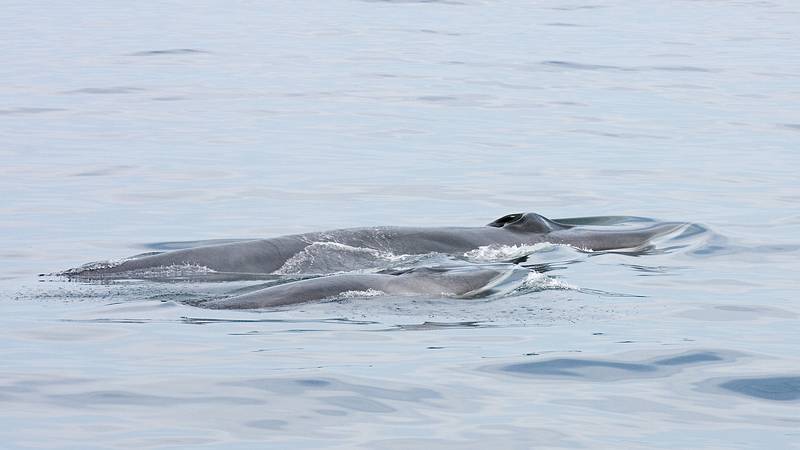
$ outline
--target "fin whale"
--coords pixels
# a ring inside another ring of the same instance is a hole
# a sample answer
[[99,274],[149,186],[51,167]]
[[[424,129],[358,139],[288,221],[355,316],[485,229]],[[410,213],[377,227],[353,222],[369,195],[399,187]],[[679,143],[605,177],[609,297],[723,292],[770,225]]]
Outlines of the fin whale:
[[369,294],[374,293],[403,296],[418,295],[467,298],[488,296],[495,292],[494,288],[504,282],[518,287],[530,271],[511,264],[499,264],[490,266],[436,267],[421,267],[405,270],[368,274],[341,274],[290,282],[264,288],[244,294],[202,302],[198,306],[216,309],[252,309],[276,307],[332,298],[348,292]]
[[85,266],[67,270],[60,274],[70,276],[95,277],[114,276],[125,272],[145,270],[178,265],[202,266],[217,272],[248,274],[271,274],[278,270],[290,259],[314,243],[327,242],[400,254],[414,255],[435,252],[456,255],[488,245],[524,245],[545,242],[570,245],[579,248],[600,251],[637,248],[647,244],[653,238],[673,232],[689,224],[681,222],[659,222],[633,226],[586,226],[564,223],[546,218],[536,213],[508,214],[481,227],[400,227],[392,226],[342,229],[194,247],[135,257],[113,266]]

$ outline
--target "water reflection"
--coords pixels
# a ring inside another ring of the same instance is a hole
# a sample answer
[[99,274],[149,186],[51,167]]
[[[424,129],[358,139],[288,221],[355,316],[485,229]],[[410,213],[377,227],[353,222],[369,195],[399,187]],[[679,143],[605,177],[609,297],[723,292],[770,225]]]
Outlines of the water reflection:
[[0,116],[6,115],[7,116],[19,115],[38,114],[53,112],[57,112],[66,111],[66,109],[60,108],[29,107],[17,107],[19,108],[0,109]]
[[596,70],[630,72],[657,71],[680,72],[715,72],[715,70],[702,67],[692,66],[620,66],[610,65],[592,64],[564,61],[544,61],[540,64],[549,67],[568,70],[585,70],[594,71]]
[[358,397],[364,397],[372,399],[388,400],[410,402],[419,402],[442,398],[441,394],[431,389],[423,388],[397,388],[393,389],[374,385],[352,383],[330,378],[309,378],[291,379],[263,378],[231,383],[228,385],[245,387],[272,392],[284,395],[299,395],[310,391],[321,392],[349,392],[354,394]]
[[285,427],[290,423],[284,420],[267,419],[262,420],[258,420],[254,421],[246,422],[246,425],[252,427],[261,429],[274,430],[279,430]]
[[463,328],[489,328],[497,325],[476,321],[446,322],[426,322],[417,324],[399,324],[391,328],[384,330],[385,331],[394,331],[398,330],[405,331],[436,330],[442,329]]
[[747,396],[766,400],[779,401],[789,401],[800,400],[800,376],[779,376],[777,377],[753,378],[744,378],[732,379],[721,383],[717,385],[723,389]]
[[49,400],[54,403],[75,408],[92,408],[102,406],[111,406],[115,405],[128,406],[167,407],[179,405],[203,403],[226,405],[243,405],[264,404],[264,401],[250,398],[240,397],[210,396],[178,397],[146,394],[129,391],[91,391],[82,393],[58,395],[49,395]]
[[702,306],[678,313],[678,316],[694,320],[711,321],[764,321],[787,320],[798,318],[798,314],[784,309],[767,307],[757,305],[737,304],[739,305],[716,305]]
[[502,372],[517,375],[539,377],[559,377],[581,379],[588,381],[611,381],[635,378],[666,377],[674,374],[685,367],[709,363],[732,362],[737,358],[734,354],[725,352],[703,351],[705,352],[693,352],[637,362],[568,358],[562,358],[524,363],[518,363],[497,367],[491,367],[490,370],[498,370]]
[[[442,398],[441,394],[431,389],[410,387],[394,389],[377,385],[361,384],[352,383],[330,378],[306,379],[289,379],[265,378],[229,383],[225,385],[250,388],[269,392],[273,395],[312,399],[324,404],[323,408],[313,407],[318,410],[323,410],[322,415],[331,416],[347,415],[347,411],[366,413],[390,413],[397,412],[401,407],[394,402],[426,403],[430,401]],[[340,409],[330,409],[334,407]]]
[[202,54],[206,54],[210,52],[202,50],[197,49],[185,48],[180,48],[178,49],[154,50],[131,53],[130,56],[151,56],[174,55],[183,55]]
[[93,87],[78,89],[66,92],[68,94],[127,94],[140,92],[146,90],[138,87],[120,86],[115,87]]

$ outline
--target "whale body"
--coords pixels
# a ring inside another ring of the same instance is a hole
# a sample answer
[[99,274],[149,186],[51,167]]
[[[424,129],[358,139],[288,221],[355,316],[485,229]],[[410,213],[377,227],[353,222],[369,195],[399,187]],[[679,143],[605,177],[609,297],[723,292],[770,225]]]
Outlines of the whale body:
[[530,272],[512,264],[498,264],[490,266],[433,267],[421,267],[404,270],[367,274],[339,274],[291,282],[259,289],[253,292],[205,302],[197,306],[216,309],[252,309],[282,306],[332,298],[348,293],[357,296],[370,296],[384,294],[401,296],[418,295],[467,298],[487,296],[497,292],[501,284],[509,284],[503,290],[508,290],[515,286],[520,286]]
[[474,227],[403,227],[391,226],[342,229],[194,247],[135,257],[113,266],[86,266],[68,270],[61,274],[73,276],[113,276],[127,272],[185,265],[205,267],[217,272],[248,274],[273,274],[292,258],[313,244],[329,243],[402,255],[419,255],[434,252],[456,255],[485,246],[500,245],[527,245],[545,242],[569,245],[578,248],[597,251],[638,248],[646,244],[653,238],[673,232],[688,224],[681,222],[663,222],[630,227],[584,226],[554,221],[535,213],[517,213],[504,216],[484,226]]

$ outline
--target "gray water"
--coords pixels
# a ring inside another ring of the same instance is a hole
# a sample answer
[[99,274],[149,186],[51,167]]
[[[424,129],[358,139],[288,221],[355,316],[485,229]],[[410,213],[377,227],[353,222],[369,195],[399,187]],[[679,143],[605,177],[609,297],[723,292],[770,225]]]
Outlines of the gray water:
[[[800,219],[800,156],[800,5],[791,1],[451,1],[105,2],[0,1],[0,234],[0,448],[188,448],[503,448],[700,448],[705,449],[800,448],[800,304],[797,299]],[[390,225],[482,225],[504,214],[531,210],[550,217],[631,216],[695,222],[705,231],[645,254],[588,254],[561,247],[539,249],[528,256],[551,282],[524,294],[481,300],[386,297],[350,298],[271,311],[213,311],[190,306],[188,300],[247,287],[256,281],[78,282],[37,275],[162,248],[170,242],[273,236],[355,226]]]

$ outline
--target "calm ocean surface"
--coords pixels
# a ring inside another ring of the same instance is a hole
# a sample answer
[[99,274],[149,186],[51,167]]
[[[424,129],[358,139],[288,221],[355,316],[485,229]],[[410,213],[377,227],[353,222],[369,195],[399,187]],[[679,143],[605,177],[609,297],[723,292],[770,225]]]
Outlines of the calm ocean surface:
[[[207,449],[406,448],[800,449],[800,177],[800,4],[794,1],[386,1],[68,2],[0,1],[0,342],[0,449]],[[534,292],[490,300],[356,298],[264,312],[204,310],[183,302],[254,284],[250,282],[141,282],[77,283],[38,274],[163,248],[173,241],[260,237],[370,225],[477,226],[520,210],[554,217],[623,215],[699,223],[706,230],[645,255],[588,254],[557,246],[529,254],[555,283]]]

